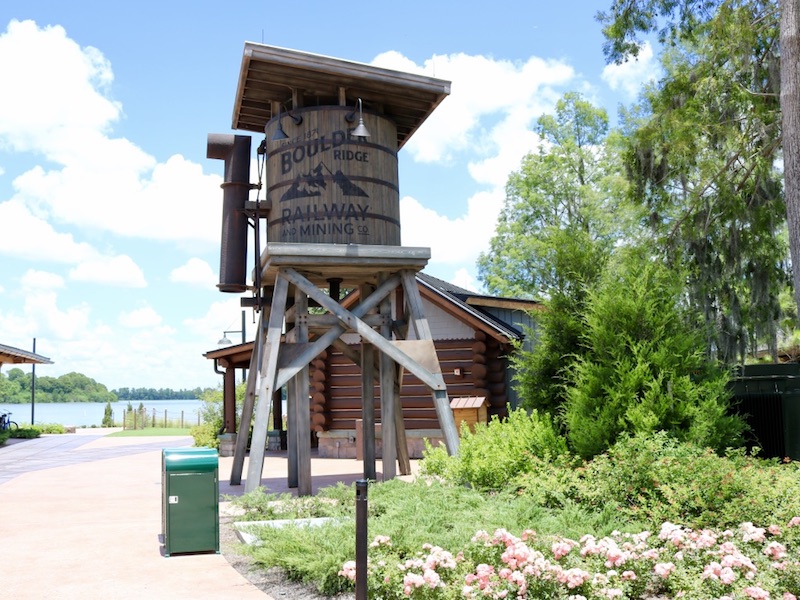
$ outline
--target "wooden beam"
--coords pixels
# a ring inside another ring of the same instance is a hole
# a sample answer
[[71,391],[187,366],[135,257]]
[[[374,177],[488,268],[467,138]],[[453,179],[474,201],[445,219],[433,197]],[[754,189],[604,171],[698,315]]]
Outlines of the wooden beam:
[[344,326],[354,330],[363,338],[376,346],[381,352],[386,354],[411,372],[430,388],[434,390],[442,390],[446,389],[441,375],[435,376],[410,358],[366,324],[353,312],[346,310],[292,268],[284,268],[286,276],[290,278],[293,284],[301,288],[312,298],[318,301],[321,305],[340,319]]
[[[378,346],[381,350],[380,363],[380,383],[382,434],[382,453],[383,481],[394,479],[397,474],[397,420],[399,399],[396,394],[395,384],[397,375],[397,364],[388,353]],[[391,328],[388,324],[382,327],[379,335],[370,329],[370,332],[378,336],[383,345],[391,344]],[[391,313],[391,302],[388,298],[380,304],[380,313],[384,316]]]
[[[249,440],[250,429],[260,376],[259,366],[262,353],[264,336],[263,332],[264,324],[264,316],[268,312],[260,314],[248,373],[246,389],[241,418],[238,429],[230,478],[230,485],[240,485],[244,461],[247,449],[247,444]],[[242,431],[244,423],[244,433]]]
[[[429,340],[433,344],[432,335],[427,320],[424,316],[424,312],[422,302],[414,273],[409,270],[402,273],[403,288],[406,295],[406,300],[409,310],[409,320],[419,340]],[[459,435],[449,403],[446,388],[435,389],[431,387],[434,406],[445,440],[445,444],[449,454],[454,455],[458,453],[459,441]],[[435,362],[438,366],[438,358]]]
[[[276,382],[276,388],[280,387],[296,374],[298,370],[313,359],[347,331],[347,327],[341,324],[333,327],[314,341],[308,344],[303,351],[279,371]],[[400,283],[400,277],[397,275],[390,278],[378,287],[372,295],[361,303],[349,314],[356,318],[360,318],[378,305],[382,299],[392,292]],[[328,310],[331,303],[338,308],[339,304],[312,284],[308,280],[293,269],[286,268],[279,271],[281,275],[295,285],[302,283],[308,296],[318,301],[320,296],[324,297]]]
[[424,310],[418,288],[415,273],[411,271],[407,270],[401,273],[401,277],[403,284],[403,288],[409,310],[408,320],[414,331],[417,339],[422,339],[431,340],[432,336],[428,322],[424,315]]
[[[308,361],[295,377],[295,383],[294,387],[296,396],[294,404],[296,410],[298,479],[298,496],[307,496],[312,494],[311,468],[310,413],[309,390],[309,376]],[[299,287],[295,292],[295,306],[298,318],[295,323],[296,343],[305,345],[308,341],[308,326],[307,322],[308,310],[308,297]]]
[[245,487],[246,493],[260,487],[263,468],[264,454],[267,442],[267,431],[269,416],[269,403],[274,389],[277,367],[278,353],[281,339],[284,316],[288,291],[288,282],[285,278],[278,276],[275,282],[275,289],[263,351],[262,363],[259,370],[262,375],[258,395],[248,471]]
[[[362,441],[363,473],[365,479],[374,481],[377,479],[376,462],[375,431],[374,388],[375,380],[378,375],[375,370],[374,363],[374,347],[368,343],[362,343],[360,360],[361,366],[362,384]],[[374,290],[372,286],[364,285],[360,287],[361,298],[368,298]]]

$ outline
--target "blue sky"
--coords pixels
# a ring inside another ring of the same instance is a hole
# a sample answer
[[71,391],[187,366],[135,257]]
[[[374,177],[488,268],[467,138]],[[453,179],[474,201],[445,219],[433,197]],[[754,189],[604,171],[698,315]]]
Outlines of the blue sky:
[[[222,161],[206,159],[206,134],[230,132],[233,104],[245,40],[434,76],[452,81],[451,94],[400,151],[399,167],[403,245],[431,247],[430,274],[478,291],[475,258],[486,248],[504,197],[503,185],[524,154],[538,147],[532,126],[565,91],[579,91],[614,116],[620,104],[631,104],[642,83],[658,71],[649,49],[638,63],[607,67],[602,54],[602,34],[593,16],[610,2],[588,0],[479,2],[331,3],[164,1],[115,2],[7,0],[0,5],[0,343],[29,349],[35,337],[38,351],[55,362],[36,373],[54,376],[77,370],[112,388],[217,386],[222,380],[202,354],[214,348],[224,330],[240,330],[239,296],[218,292]],[[251,339],[256,326],[247,314],[247,339]]]

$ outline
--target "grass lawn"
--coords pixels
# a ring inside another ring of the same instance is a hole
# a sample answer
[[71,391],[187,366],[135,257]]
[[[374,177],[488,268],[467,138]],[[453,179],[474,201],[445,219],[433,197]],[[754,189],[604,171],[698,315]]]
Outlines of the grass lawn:
[[139,437],[162,436],[190,436],[190,428],[157,428],[133,429],[123,430],[109,434],[108,437]]

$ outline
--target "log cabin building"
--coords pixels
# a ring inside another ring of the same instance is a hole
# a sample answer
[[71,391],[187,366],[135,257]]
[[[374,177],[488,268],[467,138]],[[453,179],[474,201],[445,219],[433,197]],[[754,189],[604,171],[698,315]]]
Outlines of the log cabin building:
[[[416,278],[433,338],[440,366],[457,420],[487,420],[495,416],[502,418],[520,403],[512,386],[513,372],[508,358],[518,343],[529,349],[532,341],[527,333],[534,328],[530,312],[542,309],[537,301],[480,295],[420,272]],[[321,457],[360,458],[361,438],[361,370],[341,349],[330,347],[310,363],[311,441]],[[406,372],[403,376],[400,397],[409,453],[412,458],[421,456],[425,438],[435,444],[442,438],[430,391],[414,375]],[[206,358],[214,360],[215,370],[224,376],[225,432],[237,432],[235,408],[236,369],[248,368],[254,344],[250,342],[205,353]],[[273,403],[273,421],[285,430],[281,401]],[[355,291],[343,297],[341,304],[346,307],[357,302],[359,293]],[[360,341],[357,334],[347,334],[342,338],[356,350]],[[377,384],[374,392],[376,415],[380,414],[380,393]],[[377,416],[376,447],[380,456],[380,416]],[[276,430],[271,433],[275,450],[282,436]]]

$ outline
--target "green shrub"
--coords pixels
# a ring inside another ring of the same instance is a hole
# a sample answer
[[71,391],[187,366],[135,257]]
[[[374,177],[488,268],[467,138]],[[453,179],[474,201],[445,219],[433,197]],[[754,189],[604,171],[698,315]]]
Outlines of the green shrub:
[[198,447],[217,448],[218,450],[220,443],[217,434],[221,427],[221,423],[213,422],[211,423],[203,423],[190,429],[190,434],[194,439],[194,446]]
[[0,445],[3,445],[11,436],[11,432],[7,430],[2,430],[4,431],[0,431]]
[[690,443],[683,443],[663,432],[644,436],[624,436],[606,453],[597,456],[580,470],[580,482],[574,495],[584,506],[599,508],[612,501],[627,516],[658,526],[666,520],[694,528],[713,527],[723,529],[738,526],[742,521],[781,525],[800,513],[800,464],[781,464],[774,460],[767,460],[747,455],[744,450],[731,450],[724,456]]
[[716,365],[709,363],[704,353],[704,341],[701,330],[688,322],[689,317],[679,310],[683,281],[664,266],[630,253],[629,257],[617,270],[608,270],[599,288],[590,292],[587,307],[584,343],[588,351],[576,359],[570,368],[566,407],[564,415],[571,449],[587,459],[608,449],[622,433],[643,434],[666,430],[679,439],[721,451],[740,442],[746,426],[740,417],[729,414],[728,374]]
[[17,439],[29,439],[38,438],[42,432],[37,426],[29,428],[19,428],[10,432],[10,437]]
[[224,422],[223,407],[223,392],[221,389],[211,390],[210,389],[203,392],[200,397],[204,404],[200,411],[201,424],[191,428],[190,434],[194,439],[194,445],[198,447],[219,448],[220,443],[217,434],[222,430]]
[[66,429],[64,425],[59,423],[45,423],[43,424],[37,424],[32,427],[36,430],[41,434],[66,434]]
[[488,424],[477,424],[473,433],[466,427],[462,428],[459,452],[456,458],[443,458],[441,449],[427,449],[422,467],[424,473],[444,477],[460,484],[467,484],[479,489],[499,490],[508,485],[516,476],[531,469],[530,457],[538,457],[548,460],[567,453],[566,441],[558,434],[550,416],[533,410],[529,415],[524,409],[510,411],[508,418],[503,421],[494,416]]
[[113,410],[110,402],[111,401],[107,402],[101,424],[102,427],[114,427]]

